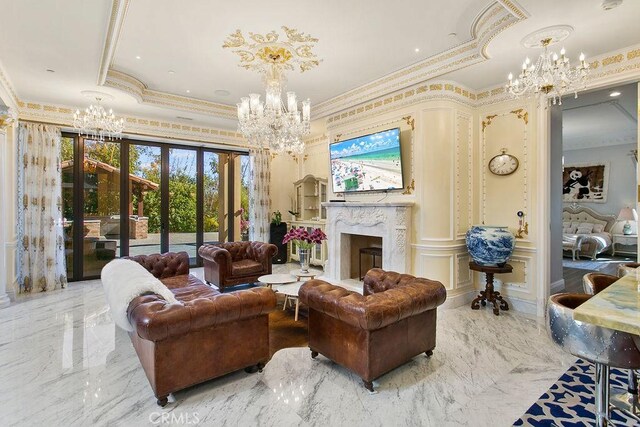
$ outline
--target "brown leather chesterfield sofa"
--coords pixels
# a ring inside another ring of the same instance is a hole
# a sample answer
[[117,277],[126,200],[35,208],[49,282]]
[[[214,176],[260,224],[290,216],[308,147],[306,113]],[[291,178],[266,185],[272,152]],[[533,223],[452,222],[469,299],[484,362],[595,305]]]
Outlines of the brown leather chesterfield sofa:
[[277,246],[267,243],[242,241],[240,242],[233,242],[201,245],[198,252],[204,263],[204,275],[206,283],[215,284],[222,292],[225,287],[256,282],[260,276],[272,273],[272,259],[277,253]]
[[373,392],[373,380],[401,365],[423,352],[430,357],[436,345],[436,308],[446,300],[446,290],[440,282],[373,268],[364,277],[363,295],[320,280],[310,280],[301,287],[299,294],[300,301],[309,306],[309,345],[313,359],[320,353],[337,363],[355,372],[363,379],[364,387]]
[[223,294],[189,274],[189,258],[186,252],[136,256],[129,258],[141,264],[172,291],[179,303],[169,304],[160,295],[152,294],[142,295],[132,300],[128,308],[128,319],[135,329],[129,335],[159,404],[163,406],[168,403],[168,394],[243,368],[249,372],[261,370],[270,358],[269,343],[268,313],[276,308],[276,297],[274,292],[266,288],[258,288]]

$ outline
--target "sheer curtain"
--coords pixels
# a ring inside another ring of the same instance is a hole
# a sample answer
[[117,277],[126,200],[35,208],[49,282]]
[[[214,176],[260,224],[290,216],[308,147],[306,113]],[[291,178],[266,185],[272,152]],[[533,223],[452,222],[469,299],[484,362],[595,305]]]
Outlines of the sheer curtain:
[[269,242],[270,226],[270,164],[270,155],[268,150],[260,149],[252,149],[250,152],[251,184],[249,188],[249,240],[254,241]]
[[18,154],[18,236],[19,240],[18,251],[18,278],[21,292],[42,291],[64,288],[67,280],[66,273],[63,232],[62,213],[60,154],[61,131],[58,127],[31,123],[21,123],[19,127]]

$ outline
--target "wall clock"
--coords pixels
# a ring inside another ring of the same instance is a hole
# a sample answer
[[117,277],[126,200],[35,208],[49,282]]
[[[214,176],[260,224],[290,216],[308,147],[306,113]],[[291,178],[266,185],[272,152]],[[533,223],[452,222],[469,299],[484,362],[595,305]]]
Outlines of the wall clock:
[[500,154],[495,156],[489,161],[488,165],[490,172],[496,175],[503,176],[509,175],[513,173],[518,169],[519,163],[518,159],[514,156],[506,153],[506,149],[502,149]]

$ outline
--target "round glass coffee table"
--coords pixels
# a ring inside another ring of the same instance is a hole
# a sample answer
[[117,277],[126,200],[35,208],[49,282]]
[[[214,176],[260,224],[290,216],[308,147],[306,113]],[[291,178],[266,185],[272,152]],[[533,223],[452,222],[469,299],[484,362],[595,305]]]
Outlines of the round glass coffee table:
[[296,282],[296,278],[289,274],[271,274],[267,275],[259,276],[258,281],[265,284],[269,288],[273,289],[273,285],[278,285]]

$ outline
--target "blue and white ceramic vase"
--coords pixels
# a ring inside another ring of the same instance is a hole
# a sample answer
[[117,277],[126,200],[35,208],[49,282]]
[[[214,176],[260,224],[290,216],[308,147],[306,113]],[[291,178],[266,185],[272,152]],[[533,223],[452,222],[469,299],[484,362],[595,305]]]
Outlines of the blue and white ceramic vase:
[[509,259],[515,247],[515,239],[513,235],[506,226],[495,226],[475,225],[470,228],[466,235],[466,243],[470,256],[476,264],[484,266],[503,266]]

